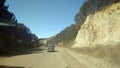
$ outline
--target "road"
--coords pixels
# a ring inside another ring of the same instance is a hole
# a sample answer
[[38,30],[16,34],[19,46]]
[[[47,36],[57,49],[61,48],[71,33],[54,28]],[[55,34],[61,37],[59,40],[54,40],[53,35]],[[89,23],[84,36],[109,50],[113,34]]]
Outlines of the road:
[[74,52],[71,50],[64,48],[57,47],[56,52],[39,51],[32,53],[20,55],[13,56],[7,57],[0,57],[0,68],[119,68],[119,66],[109,63],[106,62],[100,59],[85,55],[79,54],[75,52]]

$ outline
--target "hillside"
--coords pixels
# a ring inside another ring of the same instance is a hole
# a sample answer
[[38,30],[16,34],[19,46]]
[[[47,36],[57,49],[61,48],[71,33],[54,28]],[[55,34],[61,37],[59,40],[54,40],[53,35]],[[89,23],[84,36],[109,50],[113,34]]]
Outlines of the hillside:
[[[106,29],[105,30],[109,29],[108,32],[109,30],[108,34],[107,33],[106,31],[102,31],[104,32],[103,37],[107,35],[112,32],[110,32],[112,28],[113,27],[107,28],[110,27],[105,25],[110,24],[111,24],[111,26],[113,26],[116,24],[112,25],[114,22],[115,21],[109,20],[117,13],[119,14],[119,6],[118,8],[116,7],[115,9],[115,4],[120,2],[119,0],[86,0],[81,6],[79,10],[76,14],[74,18],[75,22],[75,24],[71,24],[73,25],[67,27],[59,33],[58,34],[54,36],[55,37],[47,41],[48,43],[49,44],[58,45],[56,44],[65,46],[69,47],[73,46],[72,47],[89,46],[87,45],[93,46],[99,44],[100,46],[102,41],[103,41],[102,39],[100,43],[100,40],[95,40],[100,38],[92,35],[96,35],[96,33],[93,32],[97,32],[99,33],[97,33],[98,35],[101,33],[97,31],[99,31]],[[110,8],[111,5],[114,5],[112,10],[112,7]],[[98,22],[102,22],[101,24],[97,24]],[[87,21],[93,23],[86,23]],[[88,36],[89,33],[93,34]],[[93,42],[96,41],[96,44],[91,42]],[[114,19],[114,20],[119,18],[116,18],[117,16]],[[87,42],[86,44],[86,41],[89,41],[89,43]],[[107,22],[111,22],[112,23],[107,23]],[[101,20],[102,18],[104,19],[102,20]],[[107,41],[103,42],[106,43],[106,42]],[[75,43],[74,45],[72,44]],[[104,18],[102,17],[106,17]],[[77,35],[77,39],[76,37]],[[102,26],[103,25],[105,26]],[[94,27],[95,26],[97,27]],[[98,27],[99,26],[101,27]],[[95,28],[95,31],[94,30]],[[83,32],[85,33],[82,33]]]
[[104,9],[88,16],[87,17],[86,21],[84,23],[81,27],[81,28],[78,33],[75,40],[74,39],[74,44],[72,45],[72,49],[77,52],[81,54],[85,54],[90,56],[98,58],[108,62],[111,63],[118,65],[120,65],[120,60],[119,62],[120,58],[119,59],[120,55],[120,29],[119,31],[120,25],[120,3],[117,3],[112,5],[108,7],[107,7]]
[[83,47],[87,46],[88,47],[100,45],[114,45],[119,43],[120,41],[120,29],[119,31],[120,25],[120,3],[116,3],[118,4],[113,4],[113,5],[102,10],[94,14],[89,14],[91,15],[87,16],[87,18],[83,25],[81,27],[81,29],[80,29],[74,42],[76,43],[72,46],[73,48],[78,47]]
[[[120,53],[120,29],[119,31],[120,25],[120,7],[120,3],[119,2],[115,3],[111,3],[111,4],[104,7],[101,8],[103,9],[97,10],[97,11],[93,13],[89,13],[82,21],[79,18],[81,11],[77,14],[76,18],[78,19],[72,28],[70,26],[64,30],[62,31],[53,38],[47,42],[52,42],[54,44],[62,45],[64,47],[70,48],[72,50],[80,54],[84,54],[90,56],[101,59],[102,60],[109,62],[107,63],[112,63],[116,65],[120,65],[120,59],[119,61]],[[93,8],[96,7],[95,5]],[[88,8],[83,8],[86,9]],[[68,41],[69,40],[71,41]]]

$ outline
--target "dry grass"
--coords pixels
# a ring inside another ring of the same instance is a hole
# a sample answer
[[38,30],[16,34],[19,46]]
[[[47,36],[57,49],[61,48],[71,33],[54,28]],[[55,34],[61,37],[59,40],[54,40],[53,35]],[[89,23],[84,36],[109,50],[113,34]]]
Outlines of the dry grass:
[[103,46],[99,46],[101,45],[94,47],[87,47],[77,48],[73,48],[73,50],[80,53],[89,55],[95,57],[102,59],[105,59],[103,60],[107,61],[111,63],[120,64],[120,44],[115,45],[113,46],[114,45],[110,46],[112,45]]

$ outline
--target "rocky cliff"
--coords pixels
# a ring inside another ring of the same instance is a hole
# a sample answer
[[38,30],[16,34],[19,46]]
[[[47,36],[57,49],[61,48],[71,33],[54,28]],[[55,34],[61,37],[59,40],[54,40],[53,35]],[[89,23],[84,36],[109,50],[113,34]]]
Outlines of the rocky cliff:
[[118,4],[115,4],[104,9],[94,14],[88,16],[86,20],[80,29],[74,42],[75,44],[72,46],[73,48],[78,47],[84,47],[88,46],[86,47],[91,46],[89,47],[100,45],[112,45],[120,42],[120,3],[116,3]]

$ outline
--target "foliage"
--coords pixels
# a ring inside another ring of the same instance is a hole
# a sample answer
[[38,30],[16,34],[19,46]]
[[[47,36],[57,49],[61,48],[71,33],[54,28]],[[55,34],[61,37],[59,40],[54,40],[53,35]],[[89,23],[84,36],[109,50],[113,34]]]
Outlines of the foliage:
[[4,5],[4,4],[6,0],[0,0],[0,22],[11,23],[9,24],[14,23],[14,24],[18,22],[17,21],[15,15],[11,12],[8,11],[8,9],[9,5],[5,6],[7,5]]
[[79,26],[74,24],[72,24],[72,25],[66,28],[54,37],[48,41],[48,44],[54,44],[52,45],[57,44],[61,43],[59,42],[66,43],[67,43],[74,40],[76,36],[79,29]]
[[[75,19],[76,23],[82,23],[84,22],[89,14],[93,14],[98,11],[105,8],[106,7],[115,3],[120,2],[120,0],[86,0],[81,7],[78,13],[76,14]],[[80,25],[81,25],[82,24],[80,24]]]
[[0,53],[8,52],[13,51],[23,50],[25,49],[32,48],[38,46],[38,37],[34,34],[31,33],[30,29],[23,24],[22,23],[18,23],[16,18],[14,14],[13,13],[8,11],[8,6],[4,5],[6,0],[0,0],[0,23],[2,23],[13,24],[17,26],[4,26],[0,25]]

